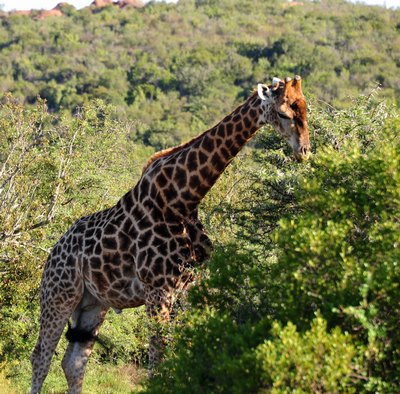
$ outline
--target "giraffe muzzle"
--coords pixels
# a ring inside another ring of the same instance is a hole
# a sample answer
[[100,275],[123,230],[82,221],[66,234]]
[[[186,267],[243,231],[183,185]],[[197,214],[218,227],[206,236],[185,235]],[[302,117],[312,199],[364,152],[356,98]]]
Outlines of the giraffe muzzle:
[[311,151],[309,143],[308,145],[306,145],[300,146],[298,150],[296,151],[294,151],[294,155],[297,161],[301,162],[305,161],[309,159],[311,155]]

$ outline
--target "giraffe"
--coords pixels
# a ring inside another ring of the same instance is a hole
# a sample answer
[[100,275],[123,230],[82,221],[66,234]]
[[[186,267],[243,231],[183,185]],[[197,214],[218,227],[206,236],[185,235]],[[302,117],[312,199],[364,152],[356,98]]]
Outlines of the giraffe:
[[[79,219],[60,239],[49,254],[42,277],[40,301],[41,309],[39,337],[31,357],[32,369],[31,394],[39,393],[49,368],[53,354],[64,329],[68,323],[66,338],[70,341],[61,364],[71,393],[81,393],[85,367],[107,312],[111,308],[117,311],[144,305],[150,319],[168,321],[177,290],[187,288],[193,280],[190,269],[208,259],[213,247],[197,215],[198,205],[228,165],[241,149],[264,124],[270,124],[290,145],[297,160],[304,160],[309,155],[310,147],[305,98],[302,92],[300,76],[283,80],[274,77],[271,85],[259,84],[246,101],[216,125],[188,142],[155,154],[149,159],[136,186],[125,194],[113,207]],[[149,370],[153,370],[162,357],[164,342],[162,337],[154,335],[150,337],[149,356]]]

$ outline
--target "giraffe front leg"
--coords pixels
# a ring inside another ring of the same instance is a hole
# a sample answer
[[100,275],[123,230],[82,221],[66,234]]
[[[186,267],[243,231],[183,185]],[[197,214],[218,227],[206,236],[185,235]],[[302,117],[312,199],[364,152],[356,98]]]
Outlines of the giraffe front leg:
[[169,321],[170,317],[170,313],[173,305],[173,293],[171,289],[157,288],[152,288],[148,287],[146,290],[146,311],[150,321],[149,355],[149,377],[153,376],[157,367],[162,360],[164,352],[166,341],[165,335],[166,325]]
[[213,250],[213,246],[211,240],[207,235],[204,227],[198,217],[197,208],[191,215],[185,224],[186,231],[189,237],[194,260],[197,263],[202,263],[210,259],[211,254]]

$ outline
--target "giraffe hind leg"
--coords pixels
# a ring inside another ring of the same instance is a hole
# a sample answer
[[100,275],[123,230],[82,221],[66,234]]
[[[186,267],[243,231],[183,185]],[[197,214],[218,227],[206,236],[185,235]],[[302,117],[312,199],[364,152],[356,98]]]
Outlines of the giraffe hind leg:
[[[54,303],[49,302],[49,300],[45,300],[42,304],[41,319],[41,326],[38,340],[31,357],[32,371],[32,379],[31,394],[35,394],[40,393],[43,383],[48,373],[53,355],[63,331],[72,312],[73,308],[73,304],[72,302],[68,308],[61,308]],[[79,303],[79,298],[77,297],[75,305]]]
[[[82,298],[83,292],[83,282],[81,278],[77,259],[70,259],[68,265],[66,261],[60,259],[53,249],[52,253],[49,257],[44,271],[41,286],[41,301],[40,329],[38,340],[31,357],[32,371],[32,377],[31,394],[35,394],[40,393],[44,380],[48,373],[53,355],[63,331],[70,317]],[[65,279],[63,276],[64,273],[68,273]]]
[[66,334],[69,344],[62,361],[62,365],[68,384],[70,394],[78,394],[82,392],[83,381],[86,365],[91,354],[98,334],[99,329],[105,318],[108,308],[102,305],[86,290],[81,302],[73,313],[72,320],[72,325],[70,325]]
[[31,394],[35,394],[40,393],[43,383],[48,373],[53,355],[67,321],[68,317],[54,321],[50,324],[42,325],[38,340],[31,357],[32,371],[32,377]]

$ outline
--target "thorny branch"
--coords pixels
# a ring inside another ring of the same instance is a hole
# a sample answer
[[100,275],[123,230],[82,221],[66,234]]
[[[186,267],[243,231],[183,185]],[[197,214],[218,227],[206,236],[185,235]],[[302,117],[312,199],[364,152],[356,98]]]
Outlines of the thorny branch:
[[[39,186],[39,180],[31,185],[23,185],[24,180],[19,179],[23,174],[26,168],[31,166],[38,158],[33,150],[41,143],[43,133],[41,129],[39,135],[34,136],[34,141],[29,143],[30,136],[20,130],[16,130],[15,137],[11,143],[6,156],[1,164],[0,175],[0,219],[1,223],[0,238],[0,242],[8,238],[14,238],[19,235],[44,226],[51,222],[54,218],[61,193],[63,183],[73,155],[73,149],[80,129],[78,127],[73,134],[65,150],[65,154],[61,157],[57,175],[55,182],[55,189],[52,197],[47,209],[47,212],[43,218],[43,212],[36,213],[36,222],[31,224],[33,220],[28,217],[33,214],[35,202],[34,200]],[[19,183],[23,188],[19,191]]]

